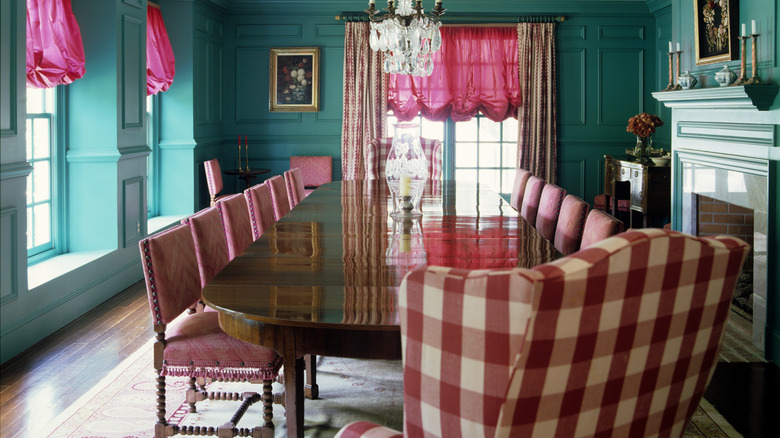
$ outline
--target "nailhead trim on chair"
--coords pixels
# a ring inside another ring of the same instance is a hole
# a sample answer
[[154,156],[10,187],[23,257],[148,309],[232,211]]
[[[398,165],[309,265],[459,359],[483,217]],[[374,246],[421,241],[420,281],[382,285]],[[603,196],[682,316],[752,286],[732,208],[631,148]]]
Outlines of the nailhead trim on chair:
[[162,324],[159,306],[158,305],[158,299],[156,291],[156,286],[151,262],[151,258],[149,254],[149,240],[144,238],[143,243],[144,251],[146,262],[147,269],[149,274],[149,283],[152,290],[153,303],[155,304],[154,311],[155,309],[155,316],[157,319],[156,324]]
[[259,235],[255,213],[255,211],[252,199],[251,193],[245,192],[249,196],[245,196],[248,206],[252,223],[253,235],[253,240]]

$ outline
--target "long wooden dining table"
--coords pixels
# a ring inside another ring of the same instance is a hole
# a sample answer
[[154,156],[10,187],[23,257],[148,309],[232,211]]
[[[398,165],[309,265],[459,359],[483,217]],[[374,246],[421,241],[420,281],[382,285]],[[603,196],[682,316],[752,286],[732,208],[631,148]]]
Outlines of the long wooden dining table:
[[220,325],[226,333],[236,338],[275,349],[283,357],[287,436],[302,437],[304,432],[303,356],[308,354],[369,359],[401,359],[401,344],[398,308],[398,288],[405,274],[416,266],[437,265],[468,269],[486,268],[531,267],[554,259],[561,255],[501,197],[487,186],[468,182],[440,181],[428,182],[420,204],[421,217],[395,220],[390,214],[393,205],[384,180],[368,181],[336,181],[320,186],[230,263],[206,285],[203,291],[204,302],[218,311]]

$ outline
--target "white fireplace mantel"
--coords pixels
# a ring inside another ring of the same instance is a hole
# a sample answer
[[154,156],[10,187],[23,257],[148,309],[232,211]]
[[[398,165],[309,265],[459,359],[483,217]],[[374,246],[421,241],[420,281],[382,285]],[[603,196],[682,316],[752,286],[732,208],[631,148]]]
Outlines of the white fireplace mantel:
[[778,84],[761,84],[755,85],[730,86],[713,88],[704,88],[675,91],[665,91],[653,92],[652,96],[668,108],[687,109],[756,109],[760,111],[766,111],[770,109],[778,92]]

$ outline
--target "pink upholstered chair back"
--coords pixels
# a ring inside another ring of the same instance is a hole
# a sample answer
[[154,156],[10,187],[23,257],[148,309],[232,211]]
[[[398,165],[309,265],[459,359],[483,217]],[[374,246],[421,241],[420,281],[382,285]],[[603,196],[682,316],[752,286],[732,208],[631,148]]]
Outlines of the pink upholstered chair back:
[[554,244],[555,248],[563,254],[567,255],[578,250],[580,246],[585,221],[589,208],[588,203],[573,195],[567,194],[563,201],[555,233]]
[[253,241],[251,224],[248,212],[248,208],[246,198],[241,193],[230,196],[217,201],[216,207],[221,217],[228,246],[229,259],[231,260],[242,253]]
[[276,175],[266,180],[265,183],[269,186],[274,208],[274,217],[275,221],[279,221],[283,217],[290,211],[291,207],[289,203],[288,195],[286,186],[283,176]]
[[[393,139],[391,138],[372,139],[369,143],[366,150],[366,179],[385,179],[385,162],[391,148]],[[443,150],[441,142],[439,140],[420,137],[421,145],[428,161],[430,180],[442,180],[442,156]]]
[[524,193],[527,182],[531,175],[531,172],[527,171],[528,170],[518,168],[516,174],[512,192],[510,198],[510,204],[515,210],[520,211],[521,209]]
[[620,220],[601,210],[594,209],[589,212],[585,222],[580,248],[586,248],[598,242],[621,232],[623,228],[623,224]]
[[252,236],[255,241],[269,228],[274,225],[274,209],[269,186],[265,184],[257,184],[244,191],[244,195],[247,201],[250,219],[252,226]]
[[499,410],[504,398],[515,356],[521,349],[530,315],[533,287],[527,273],[519,270],[471,271],[432,266],[413,271],[404,280],[400,290],[399,305],[403,343],[404,379],[404,429],[407,436],[493,436],[497,422]]
[[543,188],[535,223],[537,229],[548,241],[554,241],[556,228],[559,218],[561,207],[567,191],[553,184],[546,184]]
[[301,202],[306,196],[305,188],[304,188],[302,176],[298,167],[284,172],[284,178],[287,189],[288,199],[291,209]]
[[204,162],[204,166],[208,188],[211,200],[211,206],[213,206],[217,196],[223,189],[223,184],[222,175],[219,163],[217,159],[212,159]]
[[290,168],[296,168],[300,169],[304,187],[307,188],[315,188],[321,185],[332,181],[332,156],[290,156]]
[[532,271],[541,275],[533,301],[533,313],[524,345],[514,368],[506,402],[502,409],[498,436],[546,437],[555,436],[680,436],[695,410],[714,371],[732,295],[743,263],[750,248],[746,243],[733,237],[699,238],[659,228],[628,231],[554,262],[536,267]]
[[139,242],[150,307],[155,324],[168,324],[187,309],[195,307],[200,299],[201,289],[199,272],[195,248],[190,228],[184,224],[180,224],[168,229],[147,237]]
[[193,238],[202,288],[230,261],[227,241],[220,214],[216,207],[210,207],[182,220],[182,223],[189,226]]
[[535,176],[530,176],[526,185],[520,211],[521,216],[532,226],[535,226],[537,213],[538,212],[541,196],[545,184],[545,181]]

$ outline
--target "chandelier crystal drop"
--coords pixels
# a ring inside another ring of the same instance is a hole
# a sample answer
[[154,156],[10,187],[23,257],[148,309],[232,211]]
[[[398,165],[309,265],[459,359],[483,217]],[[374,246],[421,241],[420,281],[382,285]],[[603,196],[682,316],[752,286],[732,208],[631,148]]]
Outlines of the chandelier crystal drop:
[[418,76],[431,76],[433,69],[433,54],[441,48],[440,17],[445,13],[440,0],[436,0],[434,9],[430,14],[426,14],[422,6],[422,0],[408,0],[388,1],[387,13],[381,14],[375,8],[375,1],[371,0],[367,12],[371,21],[369,43],[372,50],[384,52],[384,71],[391,74],[402,74]]

